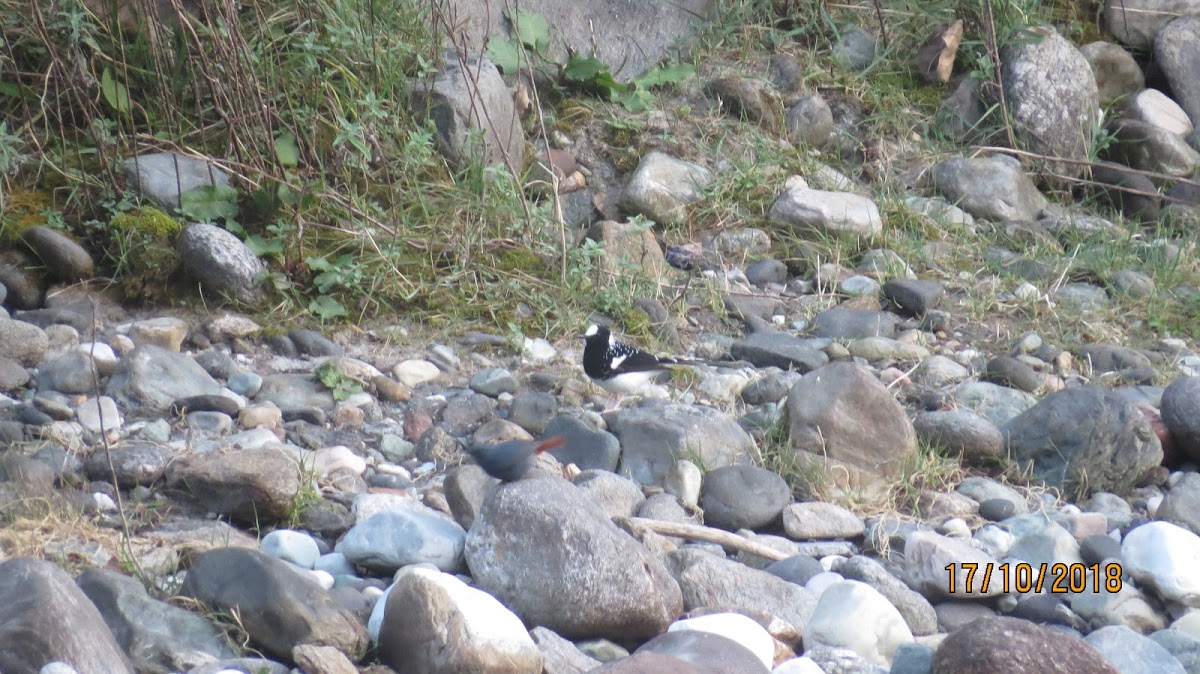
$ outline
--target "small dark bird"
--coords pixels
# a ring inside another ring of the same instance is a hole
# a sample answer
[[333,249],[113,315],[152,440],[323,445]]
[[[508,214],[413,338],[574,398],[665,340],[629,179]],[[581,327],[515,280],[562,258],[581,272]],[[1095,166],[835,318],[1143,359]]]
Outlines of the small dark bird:
[[584,371],[592,381],[609,392],[620,395],[641,394],[656,384],[670,379],[669,365],[703,365],[708,363],[703,362],[656,356],[639,348],[624,343],[616,339],[607,327],[593,324],[584,333],[585,346],[583,356]]
[[564,447],[565,439],[561,434],[540,441],[532,440],[511,440],[489,446],[473,448],[468,451],[480,467],[489,475],[504,482],[518,481],[531,470],[539,453]]

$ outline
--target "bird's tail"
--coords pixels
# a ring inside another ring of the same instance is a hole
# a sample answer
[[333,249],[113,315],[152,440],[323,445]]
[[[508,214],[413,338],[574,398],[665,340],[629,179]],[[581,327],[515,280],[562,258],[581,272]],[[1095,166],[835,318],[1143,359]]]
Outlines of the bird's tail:
[[565,438],[561,435],[556,435],[544,440],[535,447],[535,453],[539,454],[546,451],[558,449],[565,445]]
[[660,358],[660,362],[669,366],[675,365],[684,366],[700,366],[724,368],[732,368],[734,369],[753,366],[748,361],[725,361],[677,358]]

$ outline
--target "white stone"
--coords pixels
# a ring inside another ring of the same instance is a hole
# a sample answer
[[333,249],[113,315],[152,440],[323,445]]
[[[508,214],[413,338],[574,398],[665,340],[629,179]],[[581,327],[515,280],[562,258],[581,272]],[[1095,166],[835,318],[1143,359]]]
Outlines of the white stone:
[[974,540],[983,547],[984,551],[996,558],[1004,557],[1015,541],[1013,534],[992,524],[988,524],[975,531]]
[[446,620],[454,626],[450,630],[438,624],[438,633],[444,636],[448,633],[463,635],[462,644],[437,644],[429,647],[462,648],[495,653],[497,661],[503,661],[503,654],[538,653],[537,648],[521,619],[490,594],[469,586],[453,575],[422,567],[412,567],[399,573],[395,585],[403,587],[411,583],[417,583],[422,596],[431,608],[436,607],[438,612],[447,611]]
[[76,347],[77,351],[86,355],[92,359],[98,370],[102,373],[110,373],[116,370],[119,363],[119,358],[113,348],[106,343],[98,342],[90,342],[81,344]]
[[867,584],[857,581],[847,580],[833,585],[824,592],[804,630],[805,647],[819,644],[850,649],[872,663],[888,666],[897,647],[902,643],[914,641],[913,636],[899,611],[879,592]]
[[77,670],[68,664],[56,661],[45,664],[39,671],[39,674],[78,674]]
[[327,572],[319,570],[302,570],[320,586],[327,591],[333,588],[335,581],[334,577]]
[[394,377],[408,388],[414,388],[434,380],[441,374],[439,368],[431,362],[421,359],[411,359],[403,361],[395,366],[392,372]]
[[800,229],[810,229],[839,238],[850,240],[860,240],[881,235],[883,228],[883,223],[877,206],[872,200],[852,193],[827,191],[801,188],[793,188],[786,192],[775,201],[770,212],[770,219],[774,223]]
[[664,490],[669,494],[676,496],[685,507],[693,507],[697,505],[702,485],[703,473],[698,466],[686,459],[681,459],[674,462],[664,479]]
[[75,407],[75,415],[78,422],[85,430],[95,433],[103,432],[108,433],[118,430],[123,426],[123,420],[115,401],[106,395],[98,398],[89,398]]
[[1165,599],[1178,602],[1191,607],[1200,607],[1200,536],[1176,525],[1161,521],[1155,521],[1135,528],[1126,535],[1122,545],[1123,570],[1133,576],[1139,586],[1153,588]]
[[372,609],[367,626],[368,635],[372,643],[378,643],[380,630],[388,597],[395,586],[395,582],[386,588],[376,601]]
[[818,596],[824,593],[830,587],[844,580],[843,576],[835,572],[830,571],[826,571],[815,575],[809,579],[805,586],[809,590]]
[[824,670],[814,661],[806,657],[799,657],[781,663],[772,670],[772,674],[825,674]]
[[728,638],[744,646],[757,656],[768,669],[773,665],[775,646],[774,639],[768,631],[751,618],[737,613],[718,613],[677,621],[668,626],[668,632],[685,631],[696,631],[712,633]]
[[355,497],[351,507],[351,512],[356,522],[364,521],[381,512],[397,510],[402,510],[415,502],[414,498],[408,494],[388,493],[362,493]]
[[321,448],[314,453],[314,462],[312,468],[319,477],[324,477],[338,470],[344,470],[356,475],[361,475],[366,472],[367,464],[366,459],[357,455],[347,446],[338,446]]
[[91,495],[93,502],[99,511],[104,512],[113,512],[118,510],[117,504],[115,502],[111,497],[103,493],[98,492]]
[[548,362],[554,358],[557,354],[557,350],[545,338],[535,338],[537,339],[524,338],[522,345],[522,349],[525,356],[529,361],[536,363],[543,363]]
[[1187,136],[1194,129],[1188,115],[1178,103],[1157,89],[1144,89],[1134,97],[1130,103],[1126,114],[1130,117],[1147,123],[1180,136]]
[[321,556],[317,543],[310,535],[297,531],[285,529],[277,529],[264,536],[260,544],[260,550],[265,554],[291,563],[303,569],[313,569],[317,561]]
[[1200,610],[1189,610],[1169,625],[1171,629],[1177,629],[1195,638],[1200,639]]
[[324,571],[335,578],[340,575],[351,576],[357,575],[353,565],[349,562],[344,554],[339,552],[332,552],[324,555],[321,555],[314,565],[313,569]]
[[959,518],[951,518],[942,523],[941,529],[944,534],[951,537],[960,538],[971,538],[971,531],[969,525],[963,520]]

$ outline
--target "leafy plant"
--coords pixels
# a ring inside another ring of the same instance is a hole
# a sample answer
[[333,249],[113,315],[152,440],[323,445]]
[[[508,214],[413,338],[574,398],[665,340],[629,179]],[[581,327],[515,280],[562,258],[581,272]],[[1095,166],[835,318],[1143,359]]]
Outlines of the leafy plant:
[[340,401],[345,400],[351,396],[363,391],[362,384],[347,374],[334,362],[330,360],[321,364],[314,372],[321,384],[330,390],[335,400]]
[[657,66],[625,83],[617,81],[608,65],[592,54],[570,53],[565,61],[559,61],[549,53],[551,39],[549,22],[539,14],[523,10],[505,10],[505,15],[514,26],[515,39],[491,39],[485,53],[504,73],[516,73],[531,65],[570,87],[621,105],[634,113],[652,107],[653,97],[649,90],[658,87],[681,83],[694,75],[694,69],[689,65]]

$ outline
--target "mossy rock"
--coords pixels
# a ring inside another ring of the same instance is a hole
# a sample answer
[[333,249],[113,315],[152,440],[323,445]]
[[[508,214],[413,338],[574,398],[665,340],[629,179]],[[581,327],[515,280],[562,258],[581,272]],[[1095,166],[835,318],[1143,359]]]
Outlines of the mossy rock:
[[540,276],[545,272],[546,266],[544,261],[532,251],[526,248],[508,248],[497,254],[495,264],[496,270],[502,272],[523,272],[535,276]]
[[0,213],[0,242],[11,244],[21,241],[24,233],[36,226],[42,226],[47,224],[46,212],[54,206],[50,192],[28,190],[17,188],[8,194],[4,209]]
[[123,234],[134,233],[143,234],[157,240],[173,240],[182,230],[181,223],[160,210],[152,207],[144,207],[139,210],[122,213],[114,216],[110,221],[110,226],[114,232],[119,232]]

